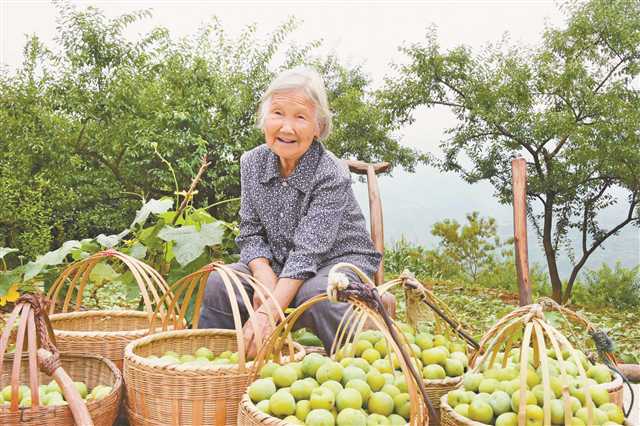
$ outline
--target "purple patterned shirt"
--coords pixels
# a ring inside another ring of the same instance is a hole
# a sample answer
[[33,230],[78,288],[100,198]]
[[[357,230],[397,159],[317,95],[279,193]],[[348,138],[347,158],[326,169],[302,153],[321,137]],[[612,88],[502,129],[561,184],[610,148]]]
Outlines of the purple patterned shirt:
[[269,259],[274,272],[281,278],[306,279],[313,277],[320,267],[341,262],[349,262],[361,268],[367,275],[372,276],[377,269],[382,255],[376,251],[366,228],[366,222],[351,187],[351,176],[346,165],[338,159],[319,142],[315,141],[300,159],[293,173],[285,178],[280,175],[278,157],[264,144],[245,153],[241,158],[241,188],[240,233],[236,240],[241,252],[240,261],[247,264],[255,258],[262,257]]

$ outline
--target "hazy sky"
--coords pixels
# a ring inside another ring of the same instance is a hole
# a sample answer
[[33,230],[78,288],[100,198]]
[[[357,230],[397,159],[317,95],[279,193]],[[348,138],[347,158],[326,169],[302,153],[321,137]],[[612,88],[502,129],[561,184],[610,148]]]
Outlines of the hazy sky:
[[[152,9],[153,17],[133,26],[128,34],[132,38],[156,26],[166,26],[174,37],[183,37],[194,33],[201,24],[215,15],[219,17],[225,29],[234,35],[250,23],[257,23],[259,34],[267,34],[292,15],[302,22],[290,39],[299,44],[318,39],[324,40],[320,52],[337,54],[345,63],[362,64],[373,80],[374,87],[380,85],[384,76],[390,73],[390,63],[405,60],[397,48],[403,44],[422,41],[429,25],[437,25],[440,45],[446,49],[463,43],[478,50],[488,43],[497,41],[507,34],[513,44],[538,45],[545,25],[560,26],[564,21],[556,1],[477,1],[369,2],[306,2],[124,1],[73,1],[80,7],[91,5],[99,7],[109,17],[139,9]],[[429,244],[433,242],[428,230],[433,223],[446,217],[463,220],[465,214],[474,210],[496,218],[502,235],[507,238],[512,232],[512,214],[509,206],[501,206],[492,197],[492,186],[485,184],[468,185],[456,176],[421,167],[412,175],[398,170],[392,178],[382,178],[381,185],[387,243],[406,235],[412,241]],[[56,26],[56,11],[52,3],[47,1],[18,1],[0,0],[0,62],[13,68],[20,63],[26,34],[35,33],[47,44],[52,44]],[[418,110],[416,124],[402,130],[402,143],[435,153],[445,130],[455,124],[453,117],[444,109]],[[607,244],[607,250],[599,252],[587,266],[594,267],[603,261],[612,262],[619,259],[627,266],[638,264],[640,245],[637,228],[627,228],[624,234]],[[542,254],[534,235],[530,233],[531,259],[541,262]],[[366,189],[356,184],[356,194],[366,210]],[[567,270],[568,260],[560,259],[561,269]],[[607,213],[614,219],[619,214],[616,208]]]

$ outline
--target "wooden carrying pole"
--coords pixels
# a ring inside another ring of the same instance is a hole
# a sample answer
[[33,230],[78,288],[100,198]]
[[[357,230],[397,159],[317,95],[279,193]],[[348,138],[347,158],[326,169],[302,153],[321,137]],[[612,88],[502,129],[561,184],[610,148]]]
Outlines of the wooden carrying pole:
[[[377,179],[377,174],[385,172],[389,170],[390,164],[385,162],[373,164],[355,160],[346,160],[349,170],[353,173],[367,176],[371,229],[371,236],[377,251],[384,255],[384,239],[382,207]],[[374,281],[376,286],[381,285],[384,281],[384,268],[382,261],[374,276]]]
[[531,285],[529,276],[528,259],[527,227],[526,216],[526,187],[527,183],[526,162],[524,158],[516,158],[511,161],[512,167],[513,207],[514,221],[514,234],[515,256],[519,287],[519,294],[520,306],[524,306],[532,303]]

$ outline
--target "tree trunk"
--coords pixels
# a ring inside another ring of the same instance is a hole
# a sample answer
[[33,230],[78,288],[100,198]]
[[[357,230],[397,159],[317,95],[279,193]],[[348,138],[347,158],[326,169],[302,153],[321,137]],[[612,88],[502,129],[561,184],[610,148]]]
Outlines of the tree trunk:
[[547,262],[551,284],[552,284],[552,297],[557,303],[562,303],[562,282],[559,275],[557,267],[556,254],[552,242],[552,227],[554,194],[546,194],[547,198],[544,213],[543,240],[543,245]]

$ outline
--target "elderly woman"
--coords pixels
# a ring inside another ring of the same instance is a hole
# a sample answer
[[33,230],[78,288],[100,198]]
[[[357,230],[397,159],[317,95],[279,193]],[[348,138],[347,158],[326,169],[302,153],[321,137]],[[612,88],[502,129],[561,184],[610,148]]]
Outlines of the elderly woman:
[[[371,277],[377,269],[382,255],[375,250],[366,228],[364,217],[354,197],[348,167],[322,145],[321,141],[327,137],[331,129],[331,117],[324,85],[318,73],[309,68],[301,67],[282,72],[271,84],[263,95],[258,113],[258,125],[264,133],[265,143],[245,153],[241,158],[241,187],[240,234],[236,241],[240,249],[240,261],[231,267],[251,275],[270,288],[280,308],[297,307],[310,298],[326,291],[329,269],[338,262],[349,262],[359,267]],[[297,326],[311,329],[323,342],[325,349],[329,350],[341,319],[347,308],[346,304],[325,302],[315,305],[301,316]],[[200,323],[203,328],[233,328],[234,324],[225,288],[217,274],[212,274],[207,285]],[[272,332],[267,316],[270,306],[262,306],[254,295],[255,316],[263,337]],[[254,355],[256,344],[253,328],[246,323],[244,330],[249,355]],[[243,321],[247,320],[247,310],[241,305]],[[253,289],[245,283],[245,287],[251,295]],[[350,273],[351,280],[358,280],[357,275]]]

